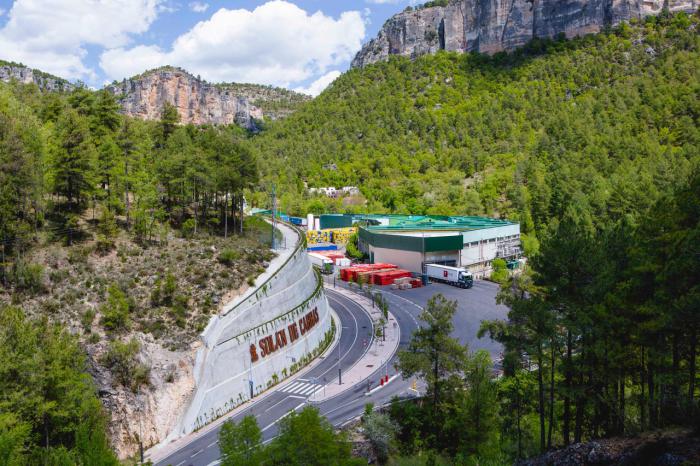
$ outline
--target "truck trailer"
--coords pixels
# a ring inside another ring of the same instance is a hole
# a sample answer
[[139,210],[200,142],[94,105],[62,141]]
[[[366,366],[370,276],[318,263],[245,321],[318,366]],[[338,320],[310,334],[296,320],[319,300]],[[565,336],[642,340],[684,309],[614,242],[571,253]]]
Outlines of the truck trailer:
[[467,289],[473,287],[473,277],[471,273],[464,268],[455,267],[436,264],[426,264],[425,267],[428,278],[433,281],[445,283]]
[[322,274],[332,274],[334,270],[334,261],[325,256],[317,253],[311,252],[307,252],[312,265],[318,268]]

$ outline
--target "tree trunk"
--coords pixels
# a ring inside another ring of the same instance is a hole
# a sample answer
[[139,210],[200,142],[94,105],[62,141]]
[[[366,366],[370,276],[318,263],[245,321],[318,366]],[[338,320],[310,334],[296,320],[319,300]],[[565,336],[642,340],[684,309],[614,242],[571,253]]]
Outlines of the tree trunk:
[[125,208],[127,228],[128,229],[130,225],[130,210],[129,189],[129,181],[128,183],[129,171],[128,162],[126,159],[126,153],[125,156]]
[[550,355],[551,353],[550,370],[549,411],[549,422],[547,440],[547,449],[550,449],[552,446],[552,439],[554,420],[554,406],[555,396],[554,392],[555,386],[555,365],[556,357],[555,353],[556,349],[553,338],[552,337]]
[[625,431],[625,401],[626,403],[625,394],[625,375],[624,370],[621,370],[619,382],[619,410],[618,408],[619,416],[617,434],[620,435],[624,435]]
[[520,387],[520,382],[517,371],[515,375],[516,389],[516,413],[517,435],[517,457],[518,459],[522,458],[522,440],[521,417],[521,410]]
[[240,228],[240,232],[241,236],[243,234],[244,222],[244,197],[242,193],[241,192],[240,199],[240,220],[239,224]]
[[695,387],[696,371],[696,357],[697,337],[697,333],[695,329],[693,329],[690,336],[689,359],[689,376],[688,399],[688,406],[692,409],[694,402]]
[[543,453],[545,450],[545,404],[544,393],[543,370],[543,364],[542,347],[540,343],[538,346],[537,359],[538,357],[538,396],[539,406],[538,406],[540,426],[540,449]]
[[678,331],[674,331],[672,338],[672,382],[668,388],[667,397],[669,394],[671,399],[665,399],[665,405],[666,409],[663,409],[662,412],[668,413],[672,422],[677,422],[680,412],[680,407],[679,403],[680,399],[680,388],[681,382],[679,379],[680,354],[679,345],[680,336]]
[[437,409],[439,398],[439,355],[436,351],[433,369],[434,383],[433,408],[433,414],[436,415],[437,413]]
[[639,407],[640,411],[640,415],[642,430],[646,429],[647,425],[646,405],[645,392],[645,351],[642,346],[640,349],[640,372],[639,376],[640,392]]
[[649,356],[647,364],[647,376],[648,398],[649,425],[650,428],[655,428],[657,423],[656,418],[655,397],[654,376],[651,364]]
[[570,432],[571,412],[570,412],[572,380],[571,368],[572,360],[572,335],[570,329],[567,332],[567,359],[565,369],[565,387],[563,421],[563,435],[564,445],[570,445]]
[[224,198],[223,210],[224,222],[224,235],[225,239],[227,239],[228,233],[228,205],[227,207],[228,201],[228,193]]

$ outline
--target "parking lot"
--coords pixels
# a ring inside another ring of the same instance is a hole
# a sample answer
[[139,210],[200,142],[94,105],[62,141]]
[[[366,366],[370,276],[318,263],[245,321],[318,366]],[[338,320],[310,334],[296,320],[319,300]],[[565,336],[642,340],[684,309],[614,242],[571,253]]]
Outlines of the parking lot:
[[[399,307],[406,310],[417,319],[420,312],[419,307],[424,307],[432,296],[439,293],[443,294],[448,300],[457,300],[458,306],[454,321],[454,336],[459,339],[462,344],[468,344],[470,350],[486,349],[490,354],[492,359],[496,359],[502,351],[501,345],[486,336],[480,339],[476,336],[483,320],[507,319],[508,307],[496,303],[496,295],[498,291],[498,285],[484,280],[475,280],[474,285],[471,289],[464,289],[440,283],[433,283],[424,287],[407,290],[392,289],[388,286],[375,287],[375,290],[381,290],[388,300],[391,307]],[[348,286],[345,282],[337,280],[337,286]],[[408,339],[409,335],[402,335],[402,342]]]

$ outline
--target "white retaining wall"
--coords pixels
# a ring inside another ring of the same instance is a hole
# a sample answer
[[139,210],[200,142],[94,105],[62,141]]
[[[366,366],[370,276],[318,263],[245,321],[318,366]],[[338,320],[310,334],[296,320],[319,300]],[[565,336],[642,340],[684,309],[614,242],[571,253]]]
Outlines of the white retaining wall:
[[[201,336],[204,346],[198,352],[194,370],[196,389],[194,396],[174,435],[179,436],[194,431],[230,411],[250,398],[250,383],[252,379],[254,396],[289,376],[311,360],[330,337],[332,321],[330,310],[319,276],[314,270],[303,247],[295,250],[289,259],[275,275],[257,289],[228,306],[222,314],[213,318]],[[288,244],[298,244],[301,239],[294,229],[281,224],[280,228],[287,238]],[[262,355],[265,344],[260,341],[270,335],[278,348],[266,356]],[[300,320],[311,314],[314,325],[302,335]],[[295,324],[299,337],[295,341],[290,326]],[[251,353],[251,345],[254,345],[257,361]],[[273,261],[270,268],[281,266]],[[287,258],[277,257],[281,261]]]

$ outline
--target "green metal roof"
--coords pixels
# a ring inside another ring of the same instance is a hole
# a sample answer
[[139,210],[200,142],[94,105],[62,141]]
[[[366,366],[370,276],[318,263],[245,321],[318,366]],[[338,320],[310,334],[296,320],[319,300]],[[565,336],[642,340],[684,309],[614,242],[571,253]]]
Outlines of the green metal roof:
[[410,231],[414,230],[423,231],[465,231],[491,228],[516,224],[509,221],[484,217],[470,216],[421,216],[399,215],[369,215],[365,216],[356,216],[358,222],[362,219],[372,220],[389,219],[389,225],[372,225],[365,227],[371,230],[377,231],[381,230],[386,231]]

